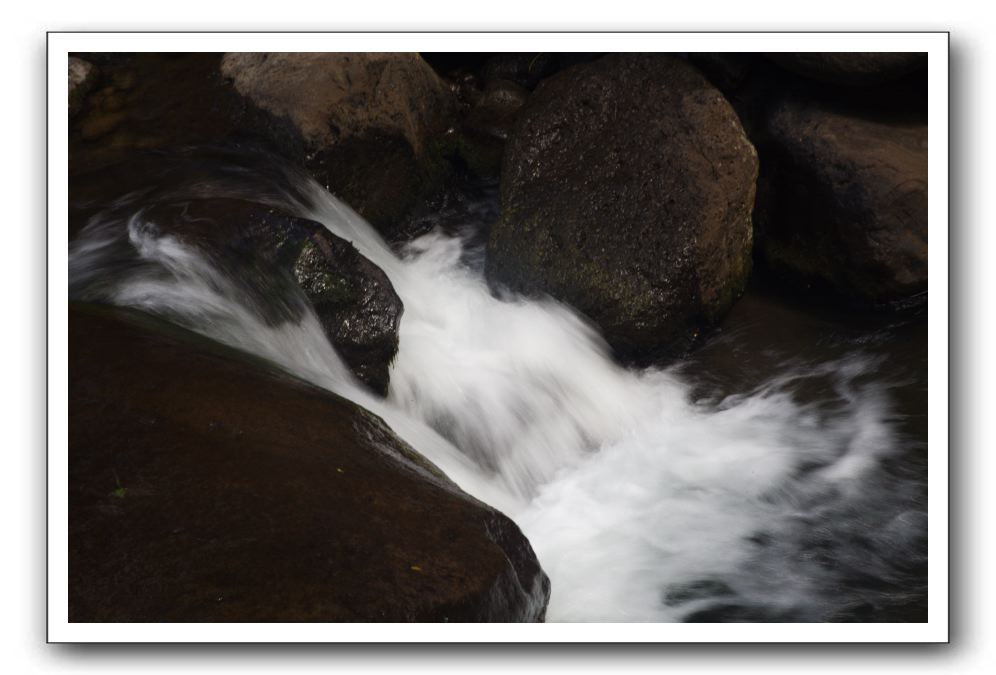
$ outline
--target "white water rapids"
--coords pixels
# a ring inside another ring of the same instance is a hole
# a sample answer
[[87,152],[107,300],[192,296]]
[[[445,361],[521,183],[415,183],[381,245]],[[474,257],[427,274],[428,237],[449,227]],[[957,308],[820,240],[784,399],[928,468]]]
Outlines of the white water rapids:
[[[230,280],[203,257],[147,225],[139,208],[118,228],[128,233],[125,245],[98,216],[70,247],[70,280],[80,297],[160,313],[205,335],[276,362],[294,374],[351,399],[383,417],[396,433],[445,471],[462,489],[504,511],[522,527],[552,583],[549,621],[655,621],[710,620],[709,608],[725,607],[721,620],[822,620],[873,600],[881,590],[850,588],[844,580],[857,568],[887,586],[902,581],[897,570],[924,532],[924,513],[883,492],[882,462],[898,451],[887,386],[864,377],[869,359],[857,353],[835,362],[784,369],[750,392],[705,405],[691,401],[690,386],[674,370],[628,370],[614,363],[602,338],[567,307],[551,301],[493,297],[480,273],[464,263],[465,240],[435,232],[414,240],[400,257],[353,211],[313,183],[305,216],[324,224],[384,270],[404,303],[398,352],[386,401],[365,392],[338,358],[311,312],[298,324],[267,325],[242,299]],[[831,380],[838,399],[832,413],[792,396],[793,383],[816,373]],[[106,271],[111,250],[127,245],[140,260],[95,283]]]

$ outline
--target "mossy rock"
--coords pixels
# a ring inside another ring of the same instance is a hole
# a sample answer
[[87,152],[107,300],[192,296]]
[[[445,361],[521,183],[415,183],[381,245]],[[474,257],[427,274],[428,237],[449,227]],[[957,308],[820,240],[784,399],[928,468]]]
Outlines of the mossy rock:
[[526,294],[549,294],[574,306],[598,325],[619,356],[643,362],[683,352],[703,330],[719,320],[741,293],[750,272],[753,208],[759,159],[728,102],[691,64],[665,55],[614,55],[572,67],[543,81],[528,100],[506,149],[501,182],[503,214],[492,230],[488,246],[487,275],[493,284]]

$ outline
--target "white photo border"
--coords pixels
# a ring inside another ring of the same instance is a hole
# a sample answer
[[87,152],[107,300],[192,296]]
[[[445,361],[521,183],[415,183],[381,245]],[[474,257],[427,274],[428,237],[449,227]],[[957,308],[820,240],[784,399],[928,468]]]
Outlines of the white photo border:
[[[456,643],[515,642],[586,643],[699,642],[742,643],[862,643],[949,642],[949,465],[949,349],[949,204],[949,33],[937,32],[478,32],[52,32],[48,34],[48,240],[48,351],[47,638],[49,642],[176,643],[448,642]],[[609,623],[492,624],[162,623],[69,623],[68,618],[68,117],[66,65],[69,52],[199,52],[204,51],[376,51],[489,52],[494,51],[677,52],[912,51],[928,53],[929,185],[928,215],[932,253],[929,258],[928,363],[928,619],[926,623],[827,624],[631,624]]]

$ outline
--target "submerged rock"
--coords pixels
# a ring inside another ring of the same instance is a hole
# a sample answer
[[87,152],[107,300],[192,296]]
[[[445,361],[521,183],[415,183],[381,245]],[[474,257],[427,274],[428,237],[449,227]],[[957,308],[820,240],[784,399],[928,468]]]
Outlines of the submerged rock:
[[68,57],[68,89],[69,111],[70,117],[74,116],[82,107],[84,98],[92,88],[97,78],[97,67],[87,61],[77,57]]
[[850,299],[871,305],[907,300],[927,290],[927,124],[835,109],[825,103],[785,97],[767,113],[762,151],[769,173],[758,211],[758,247],[765,262],[775,270],[800,278]]
[[73,306],[69,320],[69,620],[74,622],[371,621],[542,621],[550,587],[527,540],[508,517],[466,495],[438,469],[392,433],[382,420],[356,405],[210,341],[143,315]]
[[385,395],[388,389],[390,365],[398,351],[398,332],[403,306],[390,281],[382,270],[360,254],[352,244],[331,233],[320,223],[288,215],[275,208],[243,200],[214,198],[159,205],[147,211],[146,218],[167,234],[171,234],[207,253],[216,265],[228,271],[227,275],[242,286],[243,297],[249,299],[260,314],[274,322],[298,319],[301,311],[293,305],[294,295],[287,291],[294,281],[310,301],[330,342],[355,375],[377,393]]
[[752,235],[751,217],[758,166],[757,156],[730,106],[696,69],[682,60],[660,55],[615,55],[568,69],[542,82],[527,103],[506,150],[502,179],[502,215],[492,230],[488,246],[487,274],[492,282],[527,294],[546,293],[569,303],[593,319],[620,355],[641,359],[684,351],[702,328],[718,320],[742,291],[750,270]]
[[419,194],[434,189],[443,169],[434,139],[451,125],[456,109],[455,96],[449,87],[417,53],[228,53],[222,58],[220,70],[239,93],[277,121],[272,127],[274,139],[280,141],[290,127],[303,147],[311,173],[378,228],[389,228],[410,208]]
[[927,53],[907,52],[844,52],[840,53],[828,52],[788,52],[766,54],[769,59],[785,69],[821,82],[852,86],[869,86],[893,81],[925,67],[927,62]]

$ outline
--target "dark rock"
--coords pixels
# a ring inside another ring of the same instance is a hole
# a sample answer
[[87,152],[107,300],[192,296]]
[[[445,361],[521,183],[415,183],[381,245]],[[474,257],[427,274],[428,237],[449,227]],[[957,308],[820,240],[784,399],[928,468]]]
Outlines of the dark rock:
[[476,73],[480,71],[492,55],[486,52],[473,52],[469,53],[451,52],[421,52],[421,56],[439,75],[452,79],[452,75],[457,72]]
[[845,298],[867,304],[882,304],[908,300],[927,291],[927,124],[837,110],[822,103],[786,97],[769,111],[761,150],[768,172],[758,204],[758,248],[766,265],[795,279],[801,278]]
[[82,108],[83,100],[92,88],[97,78],[97,67],[82,59],[75,57],[70,57],[68,61],[68,86],[69,114],[72,118]]
[[926,67],[927,59],[926,53],[907,52],[872,52],[868,53],[852,52],[833,53],[821,52],[797,52],[795,53],[771,53],[766,55],[769,59],[788,70],[821,82],[851,86],[869,86],[897,80],[908,74]]
[[492,80],[486,86],[467,115],[458,133],[453,136],[454,152],[474,175],[485,178],[497,178],[500,172],[505,144],[511,134],[521,109],[527,100],[529,92],[518,84],[507,80]]
[[389,367],[398,351],[398,331],[404,306],[383,271],[359,253],[351,243],[331,233],[320,223],[288,215],[275,208],[241,200],[215,198],[159,205],[145,212],[149,221],[170,234],[208,254],[216,266],[227,270],[227,276],[242,286],[242,297],[251,299],[259,314],[274,322],[299,319],[300,311],[288,289],[295,282],[310,301],[330,342],[355,375],[377,393],[386,396],[389,380]]
[[658,55],[614,55],[566,70],[544,81],[528,100],[506,152],[502,178],[502,217],[492,229],[488,247],[487,273],[491,282],[530,294],[546,292],[576,307],[598,324],[619,354],[642,359],[686,349],[700,329],[715,322],[740,294],[749,274],[752,236],[751,217],[758,166],[756,154],[728,103],[695,68],[680,59]]
[[221,73],[232,80],[237,91],[274,115],[288,118],[310,146],[317,149],[326,148],[350,137],[367,135],[372,132],[398,136],[406,140],[418,156],[425,150],[430,136],[445,128],[449,121],[452,93],[448,87],[416,53],[226,53],[221,62]]
[[[70,122],[69,168],[71,177],[105,168],[149,151],[188,146],[228,142],[251,131],[262,137],[258,111],[248,109],[246,102],[218,74],[219,54],[196,53],[173,56],[151,53],[114,55],[122,58],[98,59],[101,72],[99,84],[86,99],[82,108]],[[279,151],[290,145],[288,135],[273,146]]]
[[[76,237],[84,227],[104,229],[91,235],[115,241],[117,253],[106,260],[107,269],[98,274],[90,274],[69,289],[78,297],[104,302],[100,285],[114,281],[137,262],[135,247],[128,241],[127,221],[138,212],[143,226],[157,236],[171,235],[202,252],[237,286],[241,300],[269,325],[300,320],[310,301],[331,343],[355,375],[380,395],[387,392],[390,365],[398,349],[398,328],[403,307],[385,274],[345,241],[330,233],[322,224],[290,215],[308,208],[310,197],[304,172],[266,153],[210,148],[192,148],[183,152],[162,152],[139,156],[128,161],[75,177],[70,186],[70,232]],[[340,293],[334,303],[327,293],[312,292],[324,281],[333,282]]]
[[392,236],[401,220],[413,207],[423,193],[433,194],[438,175],[423,175],[419,160],[406,140],[395,136],[373,135],[352,137],[326,149],[311,153],[304,162],[309,172],[331,192],[344,201],[388,239]]
[[555,73],[558,69],[558,63],[557,54],[551,53],[512,52],[493,55],[485,64],[482,74],[485,82],[496,80],[512,81],[527,89],[533,90],[542,79]]
[[451,77],[457,97],[461,115],[465,115],[479,101],[482,94],[483,85],[477,76],[473,72],[459,71]]
[[542,621],[550,586],[527,541],[509,518],[466,495],[429,462],[391,432],[382,420],[347,400],[293,378],[210,341],[151,319],[114,310],[72,307],[69,322],[69,620],[75,622],[143,622]]
[[573,65],[590,61],[601,56],[601,54],[576,52],[563,53],[549,52],[542,53],[520,52],[498,53],[489,58],[482,69],[482,78],[486,84],[495,80],[512,81],[529,90],[534,89],[541,80]]
[[221,61],[220,72],[248,102],[274,118],[274,141],[286,135],[288,126],[294,131],[310,172],[331,191],[341,197],[377,228],[387,231],[411,208],[417,197],[437,189],[447,169],[435,140],[455,122],[456,98],[452,90],[417,53],[227,53]]
[[395,239],[389,243],[404,254],[405,244],[434,230],[438,230],[447,236],[460,238],[463,242],[462,262],[470,268],[483,274],[485,249],[490,227],[499,217],[499,189],[496,180],[480,180],[471,176],[463,175],[448,184],[447,190],[433,198],[421,203],[414,209]]
[[735,91],[744,85],[750,74],[756,55],[749,53],[714,52],[696,52],[688,54],[688,60],[698,68],[709,80],[718,89],[729,98],[728,92]]
[[339,354],[358,378],[380,394],[386,396],[389,382],[389,367],[399,349],[398,332],[403,306],[385,273],[357,251],[352,244],[323,229],[310,234],[294,266],[295,278],[310,300],[326,333]]
[[486,86],[480,98],[470,113],[466,121],[467,126],[474,131],[483,135],[491,136],[505,142],[510,136],[520,110],[526,102],[529,92],[513,82],[505,80],[492,80]]
[[72,52],[69,56],[80,58],[93,64],[102,69],[107,68],[113,69],[132,65],[139,54],[132,52]]

